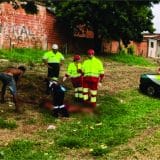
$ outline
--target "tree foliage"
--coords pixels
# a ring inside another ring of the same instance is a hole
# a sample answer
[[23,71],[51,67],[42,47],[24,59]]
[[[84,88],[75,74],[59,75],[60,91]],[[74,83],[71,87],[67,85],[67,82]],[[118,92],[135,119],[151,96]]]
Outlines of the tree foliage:
[[36,6],[36,1],[29,0],[23,1],[25,0],[1,0],[0,3],[6,2],[12,4],[13,8],[16,9],[20,8],[21,7],[27,12],[25,13],[32,14],[37,14],[38,13],[37,4]]
[[154,30],[152,21],[153,15],[151,9],[152,3],[158,3],[160,0],[150,0],[142,1],[134,0],[136,1],[130,0],[132,1],[126,0],[120,1],[112,0],[108,1],[104,0],[87,0],[83,1],[79,0],[70,0],[66,1],[62,1],[55,4],[56,8],[56,14],[59,19],[71,30],[71,33],[79,32],[79,25],[83,25],[87,29],[92,30],[94,33],[95,46],[97,50],[101,47],[101,42],[103,38],[119,40],[121,39],[126,47],[131,40],[140,41],[142,40],[142,32],[147,31],[153,34]]
[[[150,33],[154,33],[153,22],[152,24],[153,15],[151,9],[152,5],[160,2],[160,0],[147,0],[143,1],[139,0],[108,0],[110,1],[104,0],[44,0],[34,1],[28,0],[26,5],[22,6],[28,11],[33,11],[30,13],[34,13],[36,11],[34,7],[33,8],[30,6],[36,6],[35,3],[40,3],[50,7],[55,9],[54,10],[58,20],[67,28],[69,33],[73,35],[76,33],[81,31],[79,26],[83,26],[83,31],[87,30],[91,30],[94,34],[95,48],[99,50],[103,39],[109,39],[122,40],[126,47],[131,40],[138,41],[142,41],[142,32],[146,31]],[[13,3],[20,1],[12,0]]]

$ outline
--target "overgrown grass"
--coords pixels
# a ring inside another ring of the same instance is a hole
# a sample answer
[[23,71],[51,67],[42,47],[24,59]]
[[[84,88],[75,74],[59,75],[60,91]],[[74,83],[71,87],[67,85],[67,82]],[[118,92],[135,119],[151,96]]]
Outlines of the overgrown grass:
[[107,58],[108,58],[114,61],[121,62],[125,64],[131,65],[146,66],[155,66],[156,64],[152,61],[143,57],[129,54],[125,54],[119,53],[121,54],[112,54],[107,56]]
[[0,128],[5,129],[3,128],[12,129],[17,128],[17,125],[15,121],[10,121],[12,120],[9,121],[5,120],[2,118],[0,118]]
[[[112,152],[113,149],[119,145],[127,143],[129,139],[139,134],[147,128],[160,125],[159,112],[160,114],[159,103],[159,99],[151,98],[141,94],[136,90],[126,91],[120,93],[116,95],[106,95],[98,99],[100,104],[98,108],[97,113],[93,115],[73,115],[67,120],[63,120],[53,118],[48,112],[42,113],[42,125],[46,125],[46,129],[44,128],[33,135],[32,140],[18,139],[20,140],[14,140],[6,146],[0,146],[0,159],[9,160],[34,159],[32,160],[66,159],[64,158],[70,154],[68,152],[76,151],[79,155],[84,155],[78,159],[89,159],[88,157],[93,159],[97,159],[100,157],[103,159],[107,159],[108,153]],[[10,52],[5,50],[1,50],[0,53],[1,58],[7,58],[14,61],[19,62],[36,63],[40,62],[44,52],[35,50],[35,51],[28,49],[14,49],[11,54]],[[130,55],[117,55],[108,56],[110,59],[129,64],[130,65],[150,66],[155,65],[144,58]],[[13,123],[0,118],[0,128],[7,128],[11,129],[17,127],[15,122]],[[26,120],[24,124],[31,125],[36,125],[39,123],[34,117]],[[55,130],[47,131],[47,126],[51,124],[55,124],[56,128]],[[122,154],[132,154],[132,150],[128,149]],[[69,157],[74,160],[74,155],[72,153]],[[80,152],[85,149],[86,155]],[[65,64],[69,62],[66,60]],[[33,138],[36,136],[36,139]]]
[[[100,107],[100,113],[91,117],[89,116],[83,116],[79,124],[77,121],[67,124],[64,123],[59,129],[59,133],[56,138],[58,142],[60,140],[64,137],[69,137],[76,138],[76,137],[82,141],[83,147],[87,147],[92,148],[104,145],[109,147],[113,147],[120,144],[127,142],[128,139],[132,137],[138,132],[143,129],[147,128],[149,124],[149,126],[155,125],[160,123],[160,120],[158,120],[158,113],[159,100],[155,99],[151,99],[151,98],[140,95],[137,91],[132,91],[134,92],[124,93],[116,96],[116,97],[106,96],[101,100],[102,103]],[[118,99],[117,100],[117,96],[121,97],[125,103],[121,103]],[[59,134],[63,132],[63,137]],[[157,113],[157,116],[153,116],[156,115]]]
[[[1,49],[0,52],[0,58],[4,58],[14,62],[17,62],[26,63],[31,66],[35,64],[36,63],[42,63],[42,58],[45,51],[39,49],[23,48],[16,48],[11,50]],[[153,61],[152,61],[143,57],[127,54],[119,53],[121,54],[115,54],[107,55],[107,58],[112,60],[115,61],[124,63],[130,65],[147,66],[155,66],[155,62],[154,64]],[[64,62],[67,65],[70,61],[71,63],[72,59],[71,56],[67,54],[68,55],[64,55],[66,59],[70,59]],[[82,57],[86,57],[86,55],[82,55]],[[104,59],[104,56],[101,56],[102,59]]]
[[[159,126],[160,122],[159,115],[160,110],[159,107],[159,99],[156,99],[142,95],[136,90],[131,91],[126,91],[118,94],[114,96],[107,95],[98,99],[101,103],[98,109],[97,114],[91,116],[87,115],[73,115],[69,121],[62,120],[56,119],[58,120],[53,119],[53,121],[48,120],[48,118],[45,113],[44,119],[45,123],[47,122],[56,124],[56,130],[51,130],[50,132],[46,132],[46,130],[42,130],[36,134],[40,136],[39,141],[35,141],[31,146],[29,142],[30,147],[25,150],[25,147],[20,144],[25,142],[18,143],[17,150],[15,149],[15,145],[11,144],[6,147],[1,147],[1,152],[5,155],[3,159],[11,159],[13,160],[20,159],[19,157],[34,159],[46,159],[54,155],[58,159],[65,159],[65,156],[68,155],[68,147],[70,150],[76,150],[83,149],[87,150],[89,156],[100,156],[106,158],[108,153],[112,152],[113,148],[121,144],[127,143],[128,140],[136,135],[140,134],[144,130],[150,127]],[[72,160],[74,157],[72,154]],[[125,153],[128,154],[128,152]],[[86,159],[86,157],[83,158]]]
[[28,63],[30,65],[37,63],[41,63],[42,61],[42,57],[44,53],[44,51],[42,50],[37,49],[23,48],[16,48],[11,50],[1,49],[0,52],[0,58],[4,58],[14,62]]
[[26,159],[31,160],[49,160],[56,159],[56,152],[53,148],[49,150],[47,150],[43,149],[43,145],[39,143],[28,140],[22,139],[23,140],[18,139],[20,140],[15,140],[7,146],[7,147],[0,151],[0,159],[13,160],[23,160],[21,159],[28,160]]

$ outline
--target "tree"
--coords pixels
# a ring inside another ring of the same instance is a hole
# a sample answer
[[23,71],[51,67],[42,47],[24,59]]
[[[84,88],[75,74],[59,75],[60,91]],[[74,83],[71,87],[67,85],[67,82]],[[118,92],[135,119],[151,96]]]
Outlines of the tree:
[[[26,7],[26,12],[27,10],[31,11],[32,10],[31,6],[37,4],[35,3],[40,3],[47,6],[50,6],[50,8],[54,8],[55,13],[59,22],[63,24],[70,34],[70,35],[74,36],[75,33],[81,33],[80,26],[83,26],[84,31],[89,30],[93,31],[94,35],[94,39],[95,47],[96,51],[100,51],[101,45],[103,39],[118,40],[118,41],[122,40],[125,46],[127,46],[131,40],[138,41],[142,41],[142,33],[145,31],[152,33],[154,32],[153,23],[152,24],[153,15],[151,9],[152,4],[160,3],[160,0],[147,0],[143,1],[135,0],[108,0],[110,1],[102,0],[43,0],[35,1],[27,0],[26,4],[30,3],[30,7]],[[14,1],[16,0],[12,0],[12,2]]]
[[65,24],[71,31],[72,35],[77,32],[80,32],[79,27],[81,25],[85,26],[85,28],[90,30],[94,32],[94,37],[95,47],[96,51],[100,51],[101,45],[102,40],[105,38],[109,39],[122,40],[125,46],[129,45],[130,40],[141,41],[142,39],[142,32],[147,31],[153,33],[154,30],[152,21],[153,17],[151,7],[153,3],[158,3],[160,0],[132,1],[126,0],[120,1],[112,0],[108,1],[104,0],[83,0],[85,1],[77,0],[70,0],[66,1],[63,1],[55,3],[56,9],[56,14],[59,20]]
[[35,1],[29,0],[23,1],[25,0],[1,0],[0,3],[7,2],[11,4],[12,4],[12,5],[14,9],[19,9],[17,8],[21,7],[27,12],[25,13],[32,14],[37,14],[38,12],[37,6]]

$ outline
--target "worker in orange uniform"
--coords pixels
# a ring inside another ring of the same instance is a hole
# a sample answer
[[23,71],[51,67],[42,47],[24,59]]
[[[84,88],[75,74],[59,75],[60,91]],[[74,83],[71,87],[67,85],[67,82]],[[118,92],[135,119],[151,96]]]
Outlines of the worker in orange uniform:
[[95,55],[95,51],[93,49],[89,49],[87,53],[88,53],[88,59],[84,61],[84,63],[82,65],[83,79],[83,98],[84,102],[89,103],[92,107],[96,107],[96,102],[97,92],[98,86],[101,86],[102,80],[104,76],[104,68],[102,63],[99,59],[94,56]]
[[82,66],[80,62],[81,58],[80,55],[75,55],[73,58],[73,62],[72,62],[68,65],[67,72],[63,78],[63,82],[68,78],[70,78],[75,91],[74,97],[76,102],[80,102],[83,101],[83,92],[82,92],[83,90],[82,85],[83,81],[82,70],[81,71],[82,67]]

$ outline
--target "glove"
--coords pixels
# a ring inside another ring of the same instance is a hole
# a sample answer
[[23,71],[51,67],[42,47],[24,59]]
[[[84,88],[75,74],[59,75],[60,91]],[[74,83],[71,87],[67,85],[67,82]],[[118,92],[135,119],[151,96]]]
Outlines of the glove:
[[67,77],[65,75],[63,78],[63,82],[66,81]]
[[98,84],[98,87],[102,87],[102,83],[100,81]]

